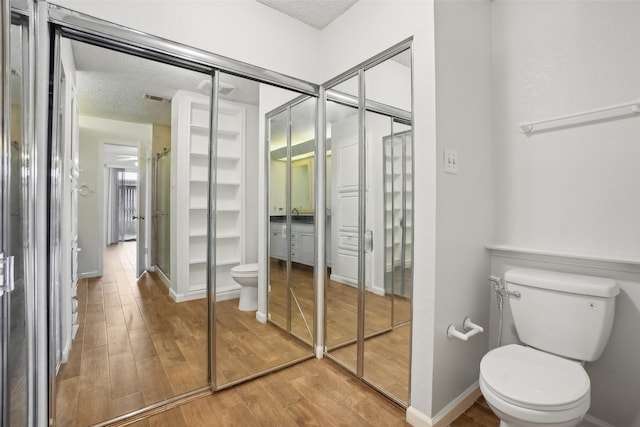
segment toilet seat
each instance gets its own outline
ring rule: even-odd
[[[253,277],[257,276],[258,272],[258,263],[252,263],[248,264],[243,264],[236,266],[231,269],[231,273],[232,277]]]
[[[480,367],[480,380],[485,391],[508,404],[524,409],[534,411],[555,412],[557,416],[562,412],[574,413],[584,410],[583,415],[589,407],[590,399],[590,383],[589,378],[583,367],[578,363],[528,347],[512,344],[492,350],[483,357]]]
[[[590,384],[589,377],[579,363],[532,348],[514,344],[495,349],[486,354],[481,361],[479,384],[482,392],[487,402],[502,420],[516,420],[518,425],[533,425],[576,426],[587,412],[590,405]]]

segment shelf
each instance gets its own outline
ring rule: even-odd
[[[205,126],[193,124],[190,124],[190,127],[192,131],[196,131],[200,133],[209,133],[209,126]]]
[[[240,132],[238,131],[231,130],[219,129],[218,132],[218,136],[220,136],[228,138],[234,138],[240,135]]]
[[[219,137],[220,136],[227,139],[230,138],[235,138],[241,135],[241,131],[223,129],[219,129],[217,133]],[[192,124],[190,126],[190,130],[200,133],[204,133],[209,134],[209,127],[200,125]]]
[[[219,160],[231,161],[235,162],[236,161],[240,161],[240,156],[232,155],[218,155],[217,158]]]
[[[244,256],[245,232],[243,187],[246,120],[246,108],[244,104],[220,100],[217,121],[217,129],[212,129],[210,121],[209,98],[199,94],[179,90],[172,100],[172,128],[177,132],[178,138],[172,138],[172,147],[176,160],[172,167],[172,176],[175,176],[176,190],[187,197],[185,202],[174,208],[178,229],[175,247],[176,268],[173,293],[180,299],[199,293],[205,286],[208,259],[207,250],[210,243],[214,243],[211,229],[208,225],[208,211],[213,202],[209,200],[210,186],[215,186],[217,222],[215,240],[218,261],[212,260],[215,264],[228,267],[219,270],[219,277],[226,279],[230,267],[241,263]],[[211,138],[218,141],[216,158],[210,158]],[[215,161],[217,170],[215,176],[209,167]],[[186,148],[183,141],[188,141]]]
[[[223,266],[227,265],[240,264],[240,260],[238,259],[228,259],[230,260],[225,260],[217,261],[216,264],[218,266]]]
[[[216,235],[216,239],[237,239],[241,237],[239,234],[231,234],[233,233],[225,234],[219,233],[217,234]]]

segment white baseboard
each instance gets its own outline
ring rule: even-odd
[[[380,296],[384,296],[385,294],[385,288],[373,287],[371,288],[366,290],[376,295]]]
[[[94,271],[90,272],[80,273],[78,276],[79,279],[86,279],[100,277],[103,275],[98,272],[99,271]]]
[[[176,293],[174,289],[170,289],[169,293],[172,299],[176,302],[181,302],[205,298],[207,297],[207,293],[206,289],[197,289],[189,291],[185,293],[180,294]],[[231,299],[235,299],[239,298],[240,294],[240,286],[238,285],[236,286],[231,286],[220,289],[216,294],[216,301],[223,301]]]
[[[447,405],[432,418],[429,417],[415,408],[411,406],[406,410],[406,419],[408,423],[415,427],[446,427],[468,409],[480,397],[481,393],[477,382],[476,382]]]
[[[206,298],[207,296],[206,290],[201,290],[189,292],[181,294],[177,294],[174,289],[170,289],[169,292],[172,299],[176,302],[182,302],[194,300],[199,299]]]
[[[594,417],[587,414],[579,425],[579,427],[614,427],[614,426],[599,419]]]
[[[330,276],[330,280],[336,282],[356,287],[358,286],[357,280],[336,274],[331,274]]]
[[[266,314],[259,311],[256,311],[256,318],[260,323],[265,324],[267,323],[268,318]]]
[[[154,273],[158,275],[158,276],[167,288],[167,289],[171,289],[171,281],[161,269],[155,266],[152,266],[151,269]]]
[[[406,411],[406,421],[414,427],[431,427],[433,424],[431,418],[412,406],[409,406]]]
[[[223,287],[217,287],[216,297],[216,301],[223,301],[232,299],[236,299],[240,297],[240,286],[236,284]]]

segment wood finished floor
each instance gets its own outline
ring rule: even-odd
[[[57,378],[56,416],[58,426],[80,426],[91,425],[204,385],[206,380],[206,303],[199,301],[176,304],[169,297],[165,286],[151,273],[138,280],[134,279],[135,247],[132,243],[111,246],[105,256],[105,274],[101,279],[82,280],[78,289],[80,327],[68,362],[62,365]],[[303,363],[181,406],[135,423],[139,426],[197,426],[228,425],[232,426],[331,425],[407,426],[403,410],[329,360],[310,360]],[[220,302],[217,308],[219,330],[228,332],[219,335],[218,348],[226,349],[220,360],[217,374],[221,384],[261,369],[265,365],[275,366],[283,362],[276,357],[263,357],[263,361],[256,361],[255,355],[274,355],[258,343],[264,340],[267,329],[255,330],[256,324],[274,330],[281,339],[271,338],[272,344],[289,346],[288,357],[310,351],[271,325],[262,325],[255,321],[254,312],[240,312],[235,308],[237,301]],[[453,423],[452,427],[488,427],[499,425],[482,400]],[[312,298],[306,295],[301,280],[295,287],[304,311],[312,306]],[[404,376],[404,369],[394,372],[388,365],[385,377]],[[375,339],[390,339],[393,334],[383,334]],[[395,348],[387,343],[379,348]],[[408,327],[394,331],[409,331]]]
[[[449,425],[452,427],[499,427],[500,422],[497,416],[493,413],[483,397],[481,396],[476,402],[459,417]]]

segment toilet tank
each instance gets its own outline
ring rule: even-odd
[[[504,278],[508,291],[520,291],[520,298],[510,296],[509,301],[518,337],[524,343],[535,348],[569,358],[584,361],[593,361],[599,358],[608,340],[612,329],[615,307],[615,298],[619,291],[619,286],[616,281],[611,279],[531,269],[518,268],[506,271]]]

